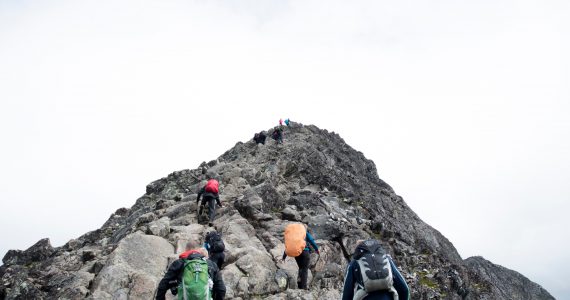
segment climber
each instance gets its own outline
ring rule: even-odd
[[[404,279],[398,270],[392,259],[381,246],[377,240],[368,240],[364,241],[358,241],[352,260],[349,264],[345,277],[342,300],[354,300],[352,299],[365,300],[409,300],[409,289]],[[386,272],[369,272],[370,266],[377,266],[378,270],[386,269]],[[371,274],[377,278],[368,277]]]
[[[185,299],[189,293],[192,293],[193,299],[204,299],[223,300],[226,292],[226,288],[221,274],[216,264],[206,258],[204,249],[200,247],[200,243],[195,240],[190,240],[186,245],[186,251],[179,255],[179,259],[175,260],[169,267],[158,286],[155,300],[163,300],[168,289],[170,289],[174,295],[178,294],[178,299]],[[213,281],[213,286],[207,289],[210,280]]]
[[[205,240],[204,247],[208,252],[209,259],[216,263],[219,269],[221,270],[225,260],[225,256],[224,252],[225,248],[225,245],[221,237],[220,233],[215,231],[211,231],[206,234]]]
[[[217,180],[212,178],[213,179],[209,179],[205,186],[201,188],[197,196],[197,204],[199,201],[203,194],[203,196],[198,215],[201,215],[204,206],[208,201],[208,210],[209,226],[213,226],[213,221],[215,217],[215,211],[216,207],[215,206],[216,202],[221,207],[223,207],[219,197],[219,184]]]
[[[254,136],[254,140],[256,143],[257,144],[265,144],[266,136],[263,131],[260,132],[255,134]]]
[[[283,120],[281,117],[279,120],[279,125],[282,126],[283,124]]]
[[[282,145],[283,141],[283,130],[281,127],[277,127],[276,125],[272,134],[272,138],[279,144],[280,142]]]
[[[319,249],[312,236],[307,229],[307,225],[299,223],[294,223],[286,226],[284,234],[285,250],[282,257],[282,261],[284,262],[287,256],[291,256],[295,258],[299,269],[298,273],[297,282],[299,289],[308,289],[307,283],[308,277],[308,272],[310,264],[310,258],[311,246],[316,253],[320,255]]]
[[[290,125],[290,121],[288,117],[284,122],[288,128]]]

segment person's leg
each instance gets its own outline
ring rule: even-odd
[[[210,198],[209,201],[208,212],[209,218],[209,222],[212,223],[215,217],[215,208],[216,202],[215,198]]]
[[[199,216],[201,215],[205,204],[207,200],[206,198],[202,198],[200,203],[199,214],[198,212]]]
[[[298,281],[298,288],[301,289],[307,289],[308,273],[309,268],[310,264],[310,255],[309,251],[303,251],[302,254],[295,258],[299,268],[298,278],[297,283]]]
[[[216,263],[219,269],[221,270],[223,264],[225,260],[225,254],[222,252],[218,252],[220,253],[212,253],[212,255],[210,257],[211,260]]]
[[[225,261],[225,254],[222,252],[221,252],[218,259],[218,266],[221,271],[223,265]]]

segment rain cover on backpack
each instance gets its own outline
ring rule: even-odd
[[[219,185],[218,181],[214,179],[210,179],[207,183],[205,187],[205,192],[214,193],[214,194],[218,194],[219,190]]]
[[[358,271],[361,275],[362,281],[357,284],[355,288],[354,299],[358,300],[362,299],[372,292],[384,290],[393,293],[393,300],[398,300],[398,295],[393,286],[393,277],[390,262],[386,252],[376,240],[368,240],[361,243],[356,249],[355,258],[358,264]]]
[[[213,282],[209,277],[207,261],[201,258],[196,258],[198,259],[186,260],[183,272],[182,281],[178,287],[178,300],[212,300],[212,292]]]
[[[305,242],[306,234],[306,230],[303,224],[298,223],[288,224],[285,229],[284,236],[285,252],[287,256],[291,257],[295,257],[300,256],[306,246],[306,240]]]

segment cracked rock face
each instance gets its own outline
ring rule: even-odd
[[[489,283],[490,285],[486,286],[492,294],[500,298],[507,299],[512,297],[512,295],[517,295],[518,299],[555,299],[548,292],[539,285],[531,281],[527,278],[519,273],[498,265],[492,263],[481,257],[471,257],[465,260],[466,265],[478,276],[480,276],[484,281]],[[505,284],[506,279],[508,280],[508,284]]]
[[[222,233],[226,248],[226,263],[222,271],[227,288],[227,299],[340,299],[345,270],[358,239],[377,238],[392,256],[409,284],[413,299],[553,299],[544,289],[515,272],[478,258],[462,259],[450,242],[436,230],[422,221],[378,174],[374,163],[346,144],[339,134],[292,122],[284,131],[284,143],[279,145],[268,139],[266,145],[257,145],[252,141],[237,144],[217,159],[188,170],[177,171],[148,185],[145,194],[130,208],[119,208],[101,228],[69,241],[66,245],[54,249],[45,238],[26,251],[12,250],[4,257],[0,272],[0,299],[151,299],[167,267],[182,251],[188,238],[203,238],[207,231],[215,229]],[[283,229],[291,222],[306,222],[320,247],[320,256],[312,253],[308,292],[296,288],[297,267],[293,258],[280,262],[283,251]],[[215,176],[221,183],[221,200],[225,207],[219,208],[213,228],[198,223],[196,194],[208,176]]]

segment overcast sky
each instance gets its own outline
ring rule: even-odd
[[[352,146],[376,162],[380,177],[389,183],[422,219],[443,233],[465,258],[476,254],[526,275],[560,299],[570,299],[570,221],[568,217],[570,187],[570,1],[449,1],[173,1],[22,1],[0,0],[0,237],[0,256],[10,249],[25,249],[40,239],[48,236],[55,247],[100,226],[116,209],[133,205],[148,183],[179,169],[196,168],[201,162],[214,159],[238,142],[250,139],[254,132],[274,126],[281,117],[337,132]]]

